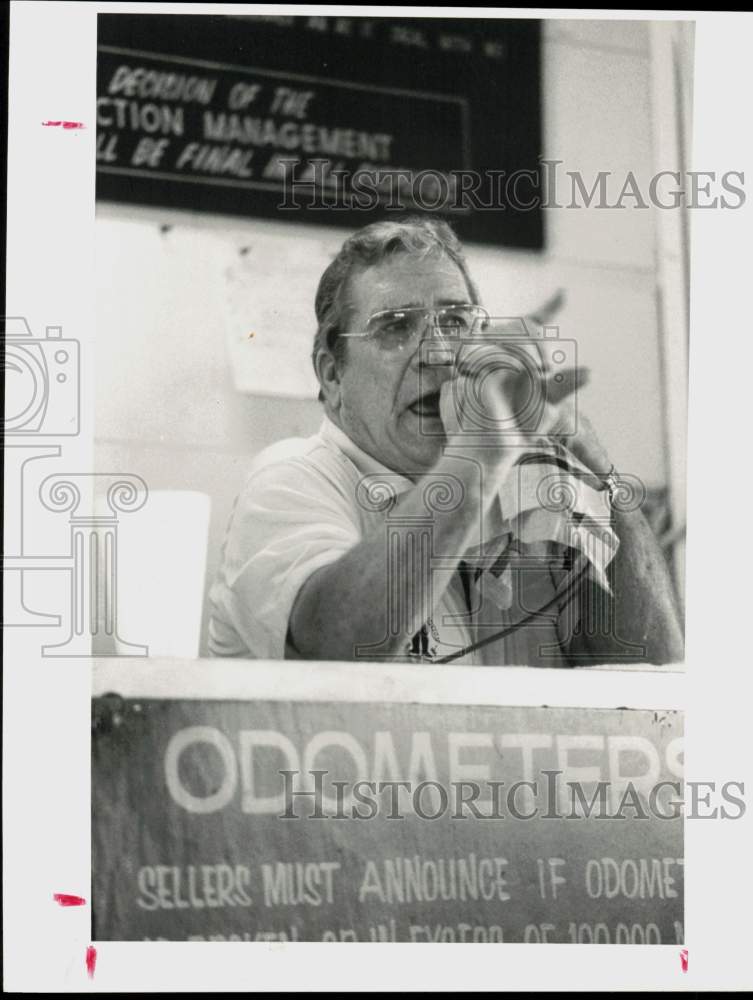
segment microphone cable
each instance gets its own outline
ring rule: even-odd
[[[584,560],[585,565],[573,580],[569,582],[564,590],[559,590],[551,599],[538,609],[529,613],[522,619],[516,623],[464,647],[458,651],[435,660],[435,663],[448,663],[468,654],[493,642],[511,635],[537,616],[542,614],[566,597],[565,606],[575,597],[575,588],[580,582],[584,582],[590,567],[589,561],[580,553],[580,558]],[[566,596],[571,590],[570,597]]]

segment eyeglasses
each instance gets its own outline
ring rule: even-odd
[[[374,314],[369,318],[364,332],[342,334],[349,337],[365,337],[374,340],[383,351],[396,354],[414,348],[428,328],[434,336],[438,332],[443,337],[455,339],[468,337],[483,331],[490,318],[485,308],[472,304],[460,304],[436,309],[420,307],[384,310]]]

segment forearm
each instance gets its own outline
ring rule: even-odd
[[[434,610],[447,586],[455,554],[455,566],[476,538],[484,507],[478,484],[474,481],[472,464],[447,455],[407,493],[401,496],[380,527],[334,563],[318,570],[303,584],[290,616],[290,637],[299,656],[309,659],[349,660],[369,657],[369,646],[378,657],[398,655]],[[427,510],[426,496],[435,481],[438,488],[448,485],[447,476],[459,491],[459,504],[451,510]],[[444,573],[432,572],[432,551],[450,554]],[[431,548],[422,547],[421,536],[427,524],[431,526]]]
[[[569,651],[573,662],[623,662],[674,663],[682,660],[684,647],[682,630],[672,582],[666,562],[653,532],[641,510],[626,512],[615,511],[613,525],[621,544],[608,571],[613,594],[582,595],[580,633],[573,641]]]

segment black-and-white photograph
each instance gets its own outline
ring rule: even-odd
[[[96,469],[128,470],[142,478],[152,497],[130,520],[152,555],[120,588],[122,641],[149,645],[150,654],[564,667],[592,663],[680,664],[683,659],[688,240],[686,195],[692,95],[693,23],[404,18],[104,14],[98,22]],[[166,610],[160,594],[177,587],[186,599]],[[734,202],[734,178],[719,178],[720,193]]]
[[[358,944],[384,944],[367,988],[484,988],[502,961],[516,984],[551,984],[556,971],[533,950],[455,949],[393,949],[390,944],[556,945],[570,976],[594,987],[705,984],[688,954],[697,947],[685,876],[706,879],[699,831],[741,850],[746,785],[713,738],[686,755],[685,716],[701,731],[700,687],[718,669],[719,704],[706,695],[708,718],[740,707],[723,681],[723,651],[738,632],[736,612],[710,622],[712,591],[738,608],[741,590],[709,557],[730,558],[732,482],[710,518],[701,499],[730,443],[710,428],[720,404],[698,390],[697,340],[711,337],[696,250],[739,230],[747,204],[745,162],[726,153],[724,126],[699,83],[709,17],[684,13],[100,3],[92,10],[32,3],[49,18],[36,78],[21,56],[37,35],[24,5],[12,4],[11,94],[23,92],[31,110],[12,109],[10,156],[10,192],[36,186],[35,221],[22,222],[29,201],[9,194],[9,289],[4,333],[6,478],[3,633],[30,675],[10,674],[13,692],[33,682],[71,737],[60,740],[46,714],[50,814],[71,817],[35,872],[33,899],[51,899],[44,929],[59,941],[43,974],[50,985],[117,990],[365,988]],[[54,94],[64,60],[52,42],[73,21],[88,62]],[[297,943],[351,944],[328,958],[296,963]],[[75,801],[58,774],[79,770]],[[14,825],[6,855],[27,849]],[[213,979],[218,944],[233,944]],[[32,238],[49,215],[50,244]],[[718,154],[704,158],[712,120]],[[39,300],[29,263],[37,245]],[[18,745],[15,714],[6,746]]]

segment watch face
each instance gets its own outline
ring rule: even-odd
[[[20,432],[34,429],[36,419],[45,406],[47,391],[47,374],[39,359],[37,345],[25,345],[6,343],[6,351],[4,361],[6,397],[4,425],[6,431]]]

